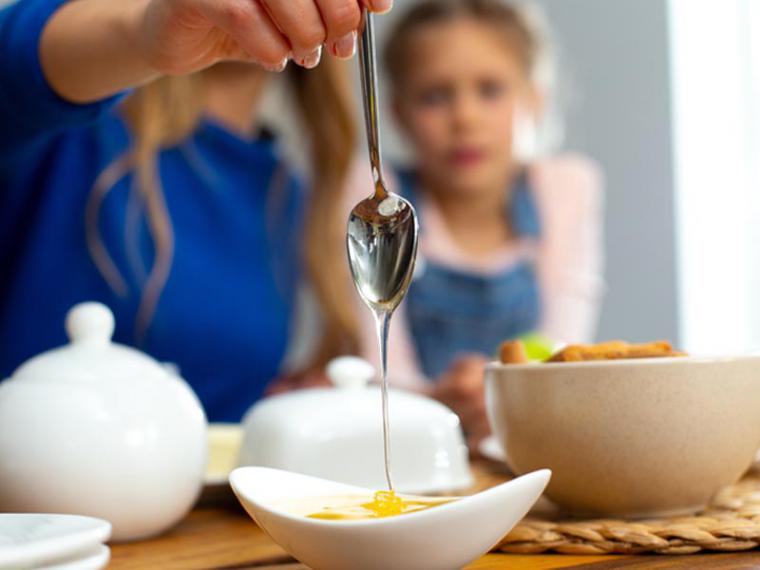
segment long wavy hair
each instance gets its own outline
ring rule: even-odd
[[[171,270],[174,248],[171,214],[167,209],[157,169],[158,156],[161,150],[180,144],[196,131],[203,112],[203,88],[204,76],[202,72],[187,76],[165,77],[139,89],[125,101],[122,111],[132,137],[132,146],[104,170],[95,182],[85,213],[88,247],[94,263],[112,290],[121,297],[128,293],[126,281],[105,247],[98,229],[100,207],[105,197],[119,180],[131,172],[133,181],[126,214],[124,244],[130,267],[143,283],[140,302],[135,324],[135,335],[138,342],[143,338],[151,322]],[[320,308],[323,329],[311,366],[321,366],[335,355],[355,351],[358,344],[358,326],[352,304],[345,301],[350,295],[344,248],[344,220],[340,219],[343,190],[353,155],[356,139],[355,116],[349,79],[343,62],[326,57],[316,69],[307,71],[292,65],[286,73],[303,131],[307,135],[311,176],[307,221],[302,250],[307,276]],[[135,237],[137,227],[144,215],[155,249],[153,267],[144,269]]]

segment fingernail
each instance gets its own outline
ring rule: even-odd
[[[284,71],[287,66],[289,60],[286,56],[282,61],[275,65],[263,64],[262,65],[266,70],[271,72],[278,73]]]
[[[319,64],[321,57],[322,47],[320,46],[312,52],[300,60],[299,64],[307,69],[311,69],[315,67]]]
[[[387,12],[391,10],[393,5],[393,0],[371,0],[371,7],[372,11],[382,14]]]
[[[335,56],[342,58],[350,58],[354,55],[356,48],[356,32],[351,32],[343,36],[334,42],[332,51]]]

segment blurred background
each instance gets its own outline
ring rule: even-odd
[[[760,3],[753,0],[540,0],[555,38],[560,71],[556,96],[564,127],[564,148],[583,152],[599,162],[606,176],[606,293],[598,335],[600,339],[621,338],[635,342],[668,337],[691,352],[729,352],[760,347],[760,304],[753,292],[760,290],[760,207]],[[385,138],[387,151],[398,157],[403,148],[390,127]],[[387,26],[394,14],[380,20]]]
[[[560,71],[556,95],[564,148],[579,151],[597,160],[606,175],[606,294],[597,338],[623,338],[632,342],[667,337],[691,352],[732,352],[760,347],[760,301],[753,293],[760,290],[760,126],[760,1],[744,0],[539,0],[555,38]],[[282,110],[282,93],[271,92],[266,114],[280,128],[292,155],[300,156],[299,139]],[[385,149],[390,158],[403,160],[405,148],[389,120],[383,120]],[[400,11],[378,19],[380,44],[386,30]],[[402,9],[416,0],[401,0],[396,7]]]
[[[620,338],[635,342],[667,337],[690,352],[712,354],[760,348],[760,303],[752,293],[760,290],[760,192],[760,2],[753,0],[539,0],[555,38],[559,69],[556,91],[557,120],[563,134],[562,148],[581,152],[597,160],[606,176],[605,269],[607,288],[597,337],[601,339]],[[398,162],[404,159],[405,147],[388,120],[383,120],[385,152]],[[380,44],[395,15],[378,18]],[[404,0],[396,6],[402,9],[416,0]]]
[[[562,147],[588,155],[598,161],[606,177],[606,272],[607,288],[598,335],[599,339],[620,338],[632,341],[643,341],[661,337],[679,340],[679,318],[675,231],[675,197],[668,5],[667,0],[544,0],[540,2],[554,36],[558,67],[555,102],[564,134]],[[402,148],[389,128],[386,147],[389,153]],[[391,23],[392,13],[383,23]]]

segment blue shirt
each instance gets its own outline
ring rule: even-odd
[[[279,156],[270,140],[244,141],[206,119],[188,141],[159,153],[160,180],[174,232],[175,248],[171,272],[141,348],[159,360],[173,362],[198,394],[211,421],[237,421],[278,372],[286,348],[300,254],[298,228],[303,203],[301,187]],[[127,282],[128,294],[120,297],[108,286],[94,264],[86,245],[85,208],[97,176],[128,149],[131,135],[115,109],[119,96],[84,106],[63,101],[46,84],[38,58],[39,35],[46,21],[63,0],[23,0],[0,11],[0,282],[0,379],[9,376],[26,358],[66,342],[63,326],[66,311],[79,301],[94,300],[107,304],[116,316],[115,341],[134,344],[134,325],[144,283],[127,261],[125,237],[128,199],[133,188],[131,172],[117,182],[103,203],[98,221],[104,245]],[[147,268],[152,266],[155,251],[144,217],[138,228],[138,248]]]

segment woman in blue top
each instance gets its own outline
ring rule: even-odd
[[[361,13],[358,0],[141,0],[130,2],[23,0],[0,11],[0,378],[7,377],[25,358],[64,342],[62,320],[67,309],[81,300],[102,300],[116,313],[116,341],[138,345],[160,360],[175,362],[201,398],[211,421],[236,421],[278,373],[288,339],[294,284],[302,253],[326,323],[318,362],[351,346],[354,315],[344,309],[347,281],[334,206],[354,143],[347,85],[339,61],[327,59],[318,66],[323,45],[336,57],[352,56]],[[256,129],[255,112],[270,70],[281,71],[290,60],[312,72],[291,65],[288,70],[311,151],[312,191],[306,203],[298,179],[281,158],[270,136]],[[389,0],[366,0],[370,10],[388,10]]]

